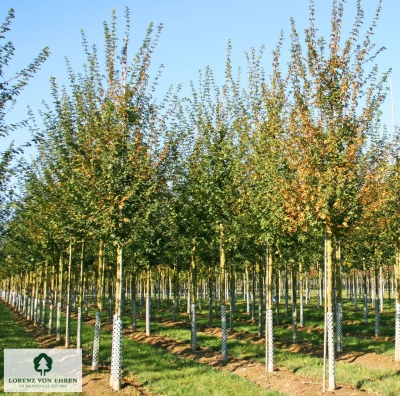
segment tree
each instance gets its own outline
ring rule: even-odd
[[[318,37],[314,22],[315,7],[311,0],[310,5],[310,24],[306,32],[306,54],[303,53],[294,21],[292,21],[292,59],[290,65],[290,76],[292,92],[292,102],[287,132],[282,141],[280,149],[294,175],[291,187],[284,192],[287,203],[286,212],[291,216],[301,213],[301,218],[308,227],[321,227],[326,234],[327,264],[327,303],[329,363],[330,367],[329,390],[335,390],[334,348],[333,339],[333,239],[338,241],[345,236],[349,226],[357,216],[359,175],[360,158],[373,122],[379,115],[379,108],[386,95],[384,89],[388,73],[381,74],[375,64],[367,72],[367,64],[373,61],[381,50],[375,52],[371,40],[380,12],[380,2],[370,27],[366,32],[364,40],[360,42],[361,28],[364,18],[361,1],[357,1],[357,13],[350,36],[345,41],[341,40],[342,21],[344,12],[344,1],[333,0],[331,26],[331,36],[328,45],[323,37]]]
[[[5,68],[9,63],[13,57],[15,49],[11,41],[0,44],[0,139],[8,135],[19,127],[26,125],[26,121],[22,121],[12,124],[6,124],[6,116],[12,109],[16,101],[17,97],[35,73],[39,70],[42,63],[46,60],[50,53],[49,47],[45,47],[29,65],[16,73],[6,74]],[[4,222],[7,217],[8,188],[7,187],[10,180],[11,172],[10,164],[15,155],[19,150],[14,147],[13,143],[6,150],[0,153],[0,237],[4,230]],[[9,11],[4,23],[0,26],[0,43],[6,39],[6,35],[10,28],[12,20],[16,15],[12,7]]]

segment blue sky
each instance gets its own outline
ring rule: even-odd
[[[288,59],[289,49],[290,17],[294,17],[300,34],[307,27],[309,0],[202,0],[151,0],[131,1],[71,0],[67,1],[41,0],[1,0],[0,5],[0,19],[3,23],[9,8],[14,8],[17,15],[6,38],[14,43],[16,50],[12,63],[5,70],[5,77],[27,65],[44,46],[50,46],[51,56],[18,99],[18,104],[8,116],[8,122],[25,119],[28,105],[36,112],[41,106],[41,100],[51,101],[49,79],[53,75],[60,84],[67,83],[64,56],[68,57],[75,71],[80,71],[85,58],[81,45],[80,29],[84,30],[89,43],[97,44],[100,50],[103,46],[103,20],[109,21],[112,7],[116,9],[119,25],[119,36],[122,40],[124,29],[124,9],[127,4],[131,11],[131,39],[128,55],[133,56],[141,43],[149,23],[164,24],[162,36],[153,58],[154,70],[161,62],[165,66],[158,92],[160,99],[170,84],[183,83],[185,93],[189,92],[189,82],[197,79],[199,69],[204,69],[208,64],[214,71],[217,81],[223,81],[227,41],[231,38],[233,47],[232,59],[235,66],[245,67],[244,53],[254,47],[258,49],[263,43],[266,47],[263,63],[268,74],[272,53],[282,28],[286,38],[283,48],[283,60]],[[400,0],[383,0],[381,17],[374,38],[377,47],[384,46],[388,49],[377,59],[381,71],[392,69],[392,78],[394,90],[396,119],[400,122],[400,93],[399,50],[400,24],[398,18],[400,14]],[[324,35],[329,36],[331,0],[315,0],[316,10],[316,25]],[[356,0],[347,0],[343,32],[345,37],[350,30],[355,10]],[[0,144],[2,150],[12,138],[19,145],[30,139],[28,130],[20,130],[8,139],[1,139]],[[373,17],[377,4],[377,0],[364,0],[363,6],[366,16],[365,29]],[[389,99],[382,107],[384,121],[391,129],[391,105]]]

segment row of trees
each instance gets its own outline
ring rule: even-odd
[[[380,5],[370,26],[363,32],[364,15],[359,0],[353,28],[346,40],[341,37],[344,1],[333,1],[330,40],[320,37],[314,23],[314,3],[310,1],[310,18],[303,45],[293,20],[291,34],[289,68],[283,71],[280,66],[283,35],[274,51],[271,73],[268,78],[262,66],[262,54],[253,50],[247,56],[248,71],[246,87],[233,73],[230,43],[228,47],[224,84],[217,84],[209,67],[199,75],[199,84],[192,84],[192,97],[180,99],[179,88],[169,90],[161,101],[154,98],[159,74],[152,80],[149,73],[150,62],[162,29],[150,26],[142,45],[131,64],[127,61],[130,17],[126,10],[126,31],[120,57],[117,52],[116,17],[113,12],[111,24],[104,23],[105,47],[105,73],[101,68],[96,49],[82,39],[87,62],[81,73],[76,74],[67,62],[70,86],[60,88],[54,78],[51,82],[53,102],[42,111],[40,127],[31,113],[31,128],[39,156],[26,167],[20,178],[20,193],[4,226],[0,247],[2,263],[0,277],[5,279],[38,269],[59,268],[59,302],[61,306],[65,254],[68,250],[67,285],[70,281],[73,251],[79,249],[80,282],[82,286],[88,267],[96,269],[99,290],[104,288],[104,249],[113,250],[114,265],[107,261],[115,275],[115,314],[122,317],[123,281],[144,269],[148,275],[147,292],[150,288],[151,272],[161,264],[174,272],[188,270],[191,300],[194,306],[198,280],[218,273],[222,321],[223,360],[227,360],[225,298],[226,276],[232,281],[234,272],[257,264],[266,287],[267,327],[267,371],[273,371],[273,327],[272,323],[273,281],[280,268],[288,266],[302,273],[326,260],[327,327],[330,372],[329,389],[335,389],[333,312],[337,303],[338,335],[341,328],[341,273],[351,268],[378,267],[392,261],[395,247],[396,321],[400,317],[399,222],[398,137],[391,141],[380,134],[379,109],[386,96],[385,86],[388,74],[380,72],[374,62],[378,53],[371,41],[379,16]],[[67,320],[69,316],[70,289],[68,285],[67,296]],[[396,336],[396,358],[398,353],[400,332]],[[79,304],[84,300],[81,286]]]

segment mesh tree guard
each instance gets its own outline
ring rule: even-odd
[[[151,306],[150,308],[151,303],[150,296],[147,296],[146,301],[146,335],[149,336],[150,336],[150,320]]]
[[[101,318],[101,312],[97,310],[95,319],[94,338],[93,346],[92,361],[92,371],[97,371],[99,366],[99,354],[100,338]]]
[[[327,334],[328,342],[328,390],[331,391],[335,390],[336,386],[335,369],[335,357],[334,334],[334,316],[332,312],[327,312],[327,322],[328,330]]]
[[[26,315],[27,303],[27,297],[28,296],[24,295],[23,300],[23,308],[22,312],[25,316]]]
[[[121,384],[122,357],[122,319],[118,319],[114,322],[115,332],[115,349],[114,362],[113,385],[113,390],[117,391],[120,390]]]
[[[297,320],[296,309],[293,309],[292,312],[292,324],[293,340],[293,344],[297,344]]]
[[[266,371],[270,373],[274,372],[274,356],[273,333],[273,310],[271,309],[272,310],[267,310],[266,315],[266,347],[267,345],[266,352]]]
[[[258,316],[258,336],[261,337],[263,336],[263,301],[260,297],[259,301]]]
[[[35,324],[38,325],[39,325],[40,318],[41,314],[41,300],[39,299],[37,299],[36,309],[35,316]]]
[[[400,303],[396,303],[395,325],[395,360],[398,361],[400,360]]]
[[[363,310],[364,314],[364,324],[367,324],[368,322],[368,307],[367,296],[368,295],[364,294],[364,306]]]
[[[300,294],[300,311],[299,326],[302,327],[304,326],[304,313],[303,300],[303,296],[304,295]]]
[[[31,320],[31,297],[28,296],[27,299],[27,309],[26,318],[29,320]]]
[[[221,305],[221,320],[222,340],[222,359],[223,363],[228,361],[227,340],[227,329],[226,310],[226,306],[222,304]]]
[[[77,320],[77,349],[81,349],[82,343],[82,310],[81,306],[78,307]]]
[[[136,299],[134,298],[132,298],[132,332],[136,332],[137,326],[136,308]]]
[[[379,299],[376,299],[375,310],[375,336],[379,336],[380,334],[380,303]]]
[[[61,331],[60,326],[61,328],[61,304],[59,301],[57,304],[57,311],[56,328],[56,341],[60,341],[61,337]]]
[[[68,348],[70,347],[70,304],[68,304],[66,308],[66,332],[65,347]]]
[[[46,302],[43,298],[42,303],[42,312],[41,325],[43,329],[45,329],[46,319]]]
[[[194,304],[193,303],[191,308],[192,310],[191,333],[191,347],[192,351],[196,351],[197,347],[197,332],[196,313],[196,305]]]
[[[116,328],[115,324],[117,320],[117,316],[115,314],[113,317],[113,324],[112,341],[111,360],[110,380],[110,386],[113,387],[114,383],[115,359],[115,350],[116,344],[115,340],[116,336]]]
[[[53,300],[50,301],[49,313],[49,317],[48,330],[48,334],[51,334],[52,330],[53,313],[54,309],[53,308]]]
[[[337,349],[338,353],[343,351],[343,346],[342,327],[342,304],[337,302],[336,307],[336,322],[337,342]]]

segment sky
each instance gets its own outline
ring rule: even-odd
[[[282,51],[282,63],[284,67],[289,58],[290,44],[290,18],[294,17],[300,37],[308,25],[309,0],[137,0],[133,1],[77,0],[0,0],[0,24],[4,21],[9,9],[14,8],[16,16],[6,37],[7,41],[12,41],[16,49],[12,62],[4,70],[5,79],[24,67],[46,46],[50,47],[51,55],[18,98],[17,104],[7,116],[7,122],[14,122],[27,118],[27,105],[31,107],[35,114],[43,107],[42,100],[51,103],[49,79],[54,76],[60,85],[68,83],[65,61],[67,56],[74,71],[79,72],[86,60],[81,44],[81,29],[85,32],[88,42],[98,46],[100,54],[104,44],[103,21],[110,21],[112,7],[117,11],[118,35],[121,45],[124,33],[124,10],[127,5],[131,12],[131,31],[128,52],[132,59],[143,39],[150,22],[165,25],[151,64],[155,75],[158,65],[163,64],[164,68],[156,96],[162,98],[170,85],[183,84],[183,94],[190,94],[190,81],[198,81],[198,70],[209,66],[213,69],[217,83],[223,83],[227,43],[230,38],[232,45],[232,59],[234,67],[242,67],[244,81],[246,68],[245,53],[265,45],[265,53],[262,64],[269,75],[273,51],[282,29],[285,39]],[[400,89],[399,50],[400,24],[398,18],[400,14],[400,0],[383,0],[381,14],[373,40],[377,47],[386,46],[386,50],[376,59],[381,71],[392,69],[391,75],[394,97],[395,119],[400,122]],[[315,0],[316,16],[316,26],[328,39],[330,26],[331,0]],[[357,0],[347,0],[344,19],[343,38],[348,37],[355,14]],[[29,130],[23,128],[7,138],[0,140],[0,151],[4,150],[12,139],[18,146],[30,140]],[[378,0],[364,0],[362,6],[365,12],[365,29],[369,26],[378,4]],[[391,130],[392,120],[390,94],[382,107],[382,120]],[[33,148],[24,152],[27,157],[34,154]]]

